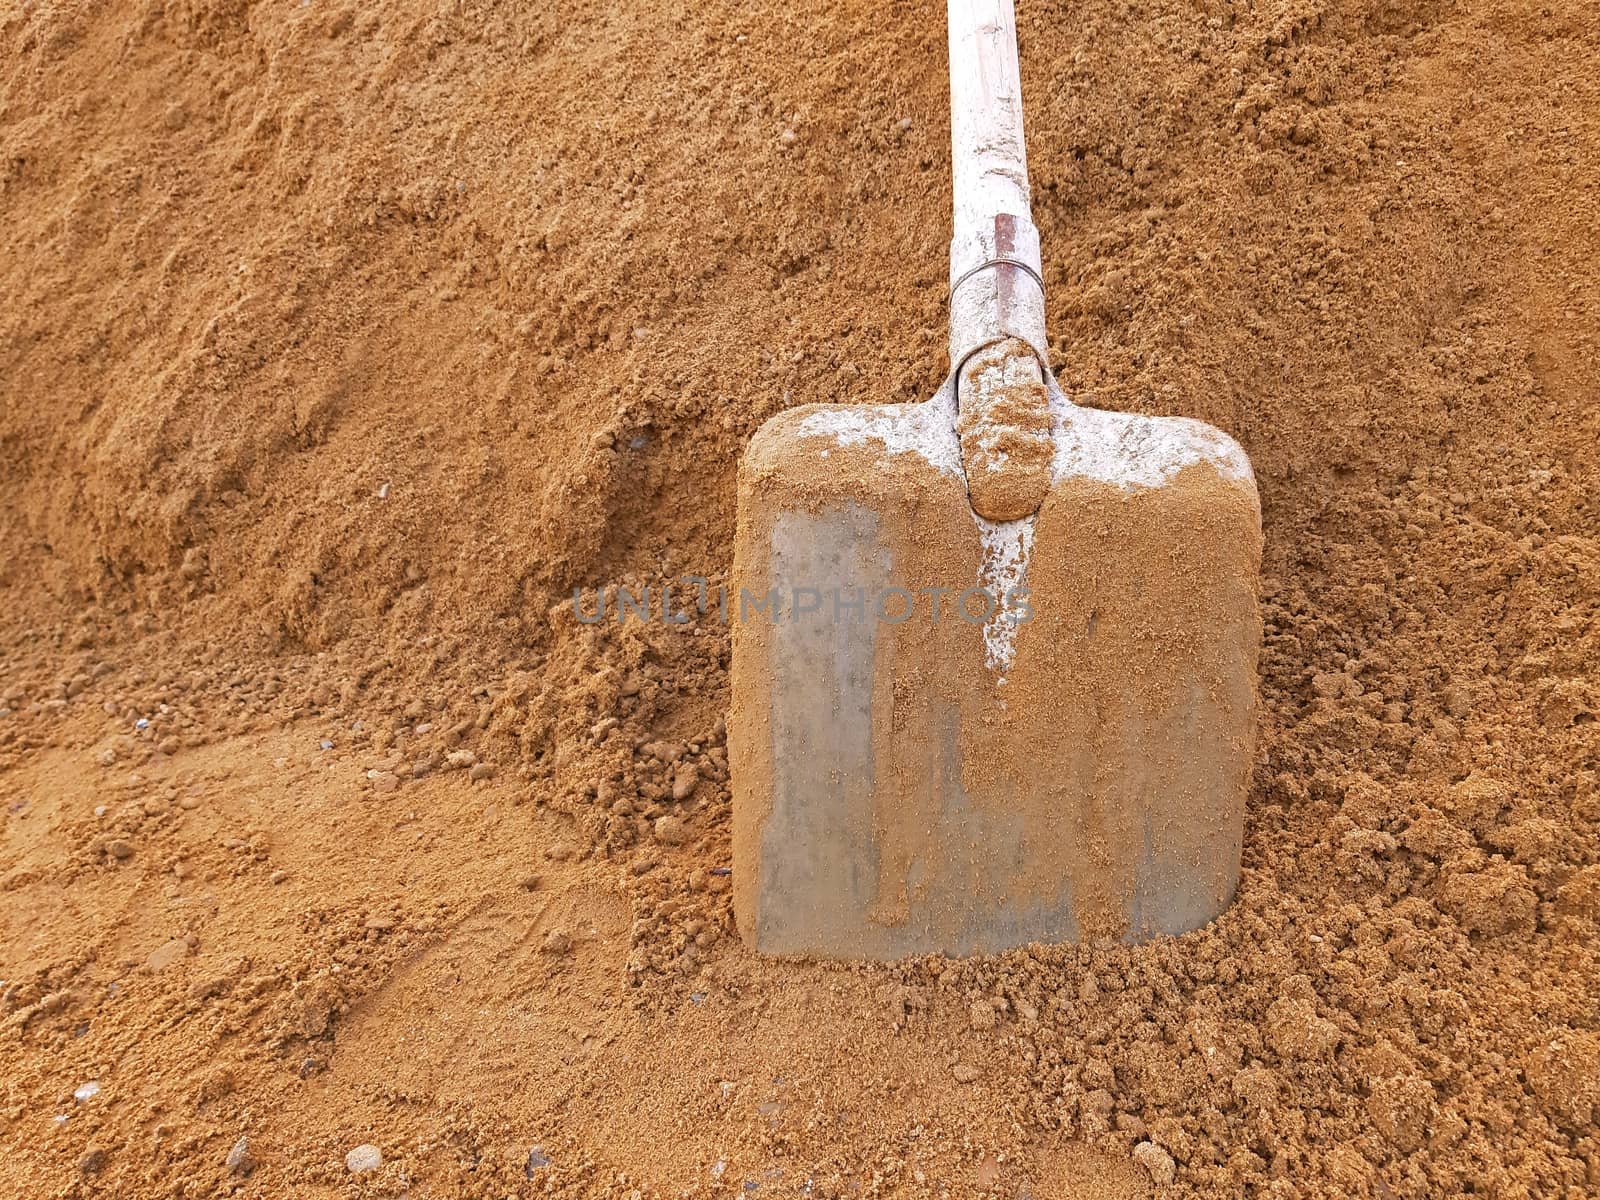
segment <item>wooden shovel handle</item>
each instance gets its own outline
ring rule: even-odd
[[[1008,337],[1021,338],[1047,363],[1042,274],[1038,236],[1031,214],[1013,0],[948,0],[948,31],[951,92],[952,169],[954,222],[951,246],[951,354],[953,370],[977,349]]]

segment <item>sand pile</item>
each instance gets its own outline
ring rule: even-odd
[[[922,399],[941,379],[948,160],[941,10],[644,3],[563,11],[460,4],[142,0],[124,6],[18,4],[0,15],[0,600],[0,1190],[9,1195],[957,1195],[1586,1196],[1600,1189],[1600,724],[1600,512],[1596,508],[1600,101],[1600,36],[1582,0],[1322,0],[1021,4],[1030,147],[1061,384],[1087,404],[1211,420],[1251,451],[1266,516],[1263,720],[1239,903],[1210,929],[1132,950],[1107,944],[862,968],[754,960],[737,945],[728,905],[727,631],[715,621],[581,624],[571,589],[726,578],[737,454],[764,417],[804,401]]]

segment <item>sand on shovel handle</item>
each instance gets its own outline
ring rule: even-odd
[[[1050,400],[1039,362],[1029,345],[1017,339],[1009,339],[974,352],[962,365],[957,378],[958,406],[957,431],[970,504],[979,516],[994,522],[1013,522],[1036,512],[1049,490],[1054,449]]]

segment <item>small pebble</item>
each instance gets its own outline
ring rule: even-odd
[[[683,843],[688,837],[688,830],[684,821],[680,818],[672,816],[663,816],[656,819],[654,826],[655,837],[661,842],[668,845],[675,845]]]
[[[698,768],[691,764],[679,769],[674,779],[672,787],[672,796],[674,801],[683,801],[693,794],[699,780]]]
[[[554,928],[547,932],[541,944],[540,949],[542,953],[554,955],[562,955],[568,953],[572,947],[572,938],[564,929]]]
[[[345,1159],[347,1170],[351,1173],[361,1173],[378,1169],[382,1164],[382,1154],[377,1146],[370,1144],[362,1144],[348,1152]]]
[[[225,1165],[230,1172],[240,1175],[248,1175],[253,1169],[256,1164],[250,1150],[248,1136],[241,1136],[233,1146],[225,1158]]]
[[[492,779],[495,774],[495,768],[493,764],[482,762],[472,764],[468,773],[470,782]]]
[[[374,774],[371,780],[373,792],[379,794],[394,792],[399,786],[400,781],[397,775],[389,771],[381,771]]]
[[[1144,1167],[1158,1186],[1164,1186],[1174,1182],[1176,1175],[1176,1167],[1173,1158],[1166,1150],[1152,1142],[1144,1141],[1135,1146],[1133,1150],[1133,1158]]]
[[[80,1103],[88,1101],[98,1095],[102,1089],[99,1081],[91,1080],[79,1086],[74,1092],[74,1099]]]

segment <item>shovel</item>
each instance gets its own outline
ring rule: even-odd
[[[1198,421],[1100,411],[1071,404],[1049,372],[1040,245],[1030,209],[1012,0],[949,0],[954,219],[950,258],[950,374],[931,400],[909,405],[804,405],[773,417],[753,437],[741,462],[730,614],[733,625],[731,750],[735,916],[744,941],[759,952],[867,959],[998,951],[1018,944],[1174,934],[1207,923],[1228,905],[1238,883],[1245,799],[1254,757],[1260,507],[1249,459],[1230,437]]]

